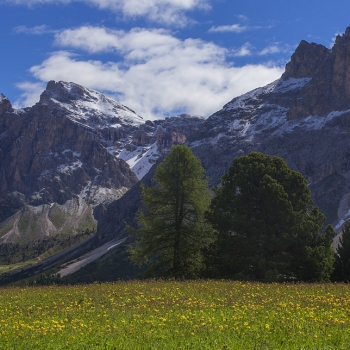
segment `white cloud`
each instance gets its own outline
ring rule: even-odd
[[[285,44],[281,44],[277,42],[266,47],[262,50],[259,53],[260,56],[268,55],[268,54],[287,53],[292,53],[295,48]]]
[[[241,14],[237,16],[238,18],[244,21],[248,21],[248,17],[244,15]]]
[[[4,0],[9,3],[16,4],[23,4],[28,6],[32,6],[38,4],[60,3],[83,2],[97,7],[101,9],[106,9],[118,14],[122,13],[126,17],[137,17],[142,16],[154,21],[169,24],[181,26],[186,24],[188,20],[184,13],[186,11],[191,10],[196,8],[201,9],[209,9],[210,7],[208,3],[209,0]]]
[[[271,54],[280,53],[281,51],[280,47],[279,47],[276,45],[273,45],[266,47],[261,51],[260,50],[259,55],[264,55]]]
[[[120,30],[112,30],[101,27],[84,26],[79,28],[71,30],[72,29],[65,30],[60,33],[55,35],[55,44],[61,46],[76,48],[84,50],[93,53],[111,51],[119,51],[130,56],[127,58],[144,58],[151,56],[165,54],[170,49],[178,43],[178,39],[172,37],[170,33],[163,29],[156,29],[146,30],[139,28],[135,28],[128,32]]]
[[[231,32],[240,33],[249,29],[251,28],[247,26],[242,26],[239,24],[234,24],[232,25],[227,25],[215,27],[211,27],[209,30],[209,32]]]
[[[23,95],[22,93],[19,100],[18,100],[13,104],[14,108],[19,108],[25,106],[31,106],[38,102],[40,94],[42,93],[45,88],[45,83],[43,82],[38,82],[34,83],[30,82],[23,82],[16,85],[19,89],[23,90],[24,91]]]
[[[52,33],[56,32],[56,31],[49,29],[50,28],[46,25],[39,25],[41,26],[37,26],[29,28],[25,26],[17,26],[12,29],[17,33],[22,33],[26,34],[39,35],[48,33]]]
[[[239,48],[235,50],[233,50],[233,55],[237,57],[243,57],[251,55],[251,49],[253,49],[253,46],[248,42]]]
[[[56,44],[64,48],[79,49],[94,53],[108,51],[117,54],[123,58],[120,62],[84,61],[66,50],[53,53],[42,63],[29,69],[31,73],[40,83],[55,80],[71,81],[101,91],[106,92],[146,118],[162,117],[162,113],[175,113],[179,111],[207,116],[216,111],[234,97],[259,86],[263,86],[279,77],[284,72],[281,68],[262,65],[249,65],[242,67],[233,67],[227,63],[226,58],[229,53],[225,48],[197,39],[180,40],[164,30],[134,29],[128,32],[107,30],[106,28],[83,27],[73,30],[66,30],[56,35]],[[32,87],[24,85],[20,87],[28,94]],[[27,105],[33,97],[28,95]]]

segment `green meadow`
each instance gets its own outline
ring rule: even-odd
[[[9,287],[0,289],[0,349],[143,349],[289,349],[349,349],[350,339],[350,287],[345,284],[267,284],[224,281],[132,281],[126,282],[69,286]]]

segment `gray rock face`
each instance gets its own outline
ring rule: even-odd
[[[282,77],[285,79],[291,77],[297,78],[309,76],[313,78],[304,87],[301,92],[303,98],[294,100],[288,112],[288,119],[295,119],[315,115],[324,116],[335,110],[345,110],[350,108],[350,47],[350,27],[346,29],[345,34],[337,36],[333,47],[330,51],[321,45],[307,43],[302,41],[286,67],[286,71]]]

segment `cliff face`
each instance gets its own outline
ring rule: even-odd
[[[287,115],[289,119],[295,119],[315,115],[324,116],[335,110],[345,110],[350,108],[350,26],[343,35],[338,35],[331,50],[327,49],[321,45],[307,43],[302,41],[286,67],[286,71],[282,77],[285,78],[312,78],[308,84],[306,84],[301,93],[303,98],[298,100],[293,101]]]
[[[117,159],[109,154],[93,135],[80,125],[73,122],[64,115],[50,110],[47,106],[37,105],[26,112],[22,111],[18,113],[5,113],[1,118],[0,133],[4,134],[1,140],[1,148],[3,153],[1,165],[3,171],[0,173],[1,187],[1,193],[18,191],[24,195],[28,204],[37,205],[54,202],[62,204],[89,184],[113,188],[130,187],[136,182],[136,178],[124,161]]]

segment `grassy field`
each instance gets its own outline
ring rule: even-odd
[[[289,285],[212,281],[177,282],[171,281],[150,281],[148,282],[125,282],[71,286],[29,287],[25,288],[11,287],[0,289],[0,349],[170,349],[345,349],[350,349],[350,286],[343,284],[301,284]]]

